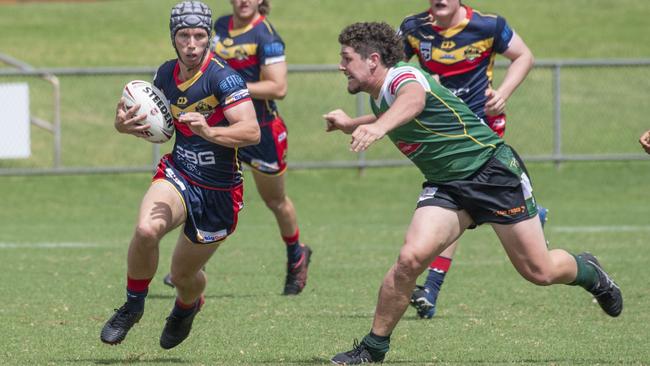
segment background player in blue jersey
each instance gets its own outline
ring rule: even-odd
[[[339,36],[341,59],[339,69],[347,79],[347,88],[350,93],[368,92],[373,114],[352,118],[339,109],[325,115],[328,131],[340,130],[352,136],[350,150],[357,152],[366,150],[385,135],[417,166],[426,179],[397,259],[385,275],[380,289],[371,329],[359,344],[356,339],[352,350],[335,355],[331,360],[335,364],[350,365],[382,362],[389,350],[391,335],[407,308],[415,281],[431,260],[466,231],[476,225],[489,224],[497,235],[512,264],[524,279],[538,286],[561,284],[580,286],[595,296],[602,309],[610,316],[615,317],[621,314],[623,303],[621,291],[590,253],[575,255],[561,249],[549,249],[546,245],[541,224],[537,218],[533,189],[524,164],[513,149],[491,131],[462,101],[415,66],[401,61],[403,54],[399,38],[387,23],[355,23],[345,28]]]
[[[261,131],[261,144],[241,148],[238,153],[241,160],[251,167],[257,190],[267,206],[273,213],[278,224],[281,236],[286,245],[287,259],[287,271],[283,295],[295,295],[300,293],[306,285],[308,267],[312,250],[300,242],[300,235],[295,207],[285,192],[286,155],[288,147],[286,126],[279,114],[274,100],[285,98],[287,90],[287,67],[285,59],[285,44],[266,17],[270,10],[270,0],[231,0],[233,13],[216,19],[214,26],[215,36],[213,43],[213,51],[242,75],[246,82],[254,104]]]
[[[499,137],[503,137],[506,126],[505,108],[508,99],[523,81],[533,65],[533,55],[520,36],[512,30],[504,18],[496,15],[481,13],[457,0],[430,0],[430,8],[426,11],[406,17],[400,26],[399,33],[403,38],[406,60],[416,56],[422,68],[428,72],[437,76],[442,84],[463,100],[475,114],[484,120]],[[435,314],[438,295],[446,274],[450,268],[457,245],[455,242],[431,262],[424,286],[417,286],[413,293],[412,304],[421,318],[431,318]],[[494,61],[497,54],[501,54],[511,61],[500,85],[496,89],[492,86]],[[547,211],[544,207],[538,207],[539,217],[544,226]]]
[[[188,337],[195,316],[201,308],[207,279],[201,269],[224,240],[236,229],[238,211],[243,207],[243,185],[236,154],[237,147],[259,143],[260,134],[253,105],[244,81],[239,74],[209,52],[211,24],[211,10],[200,1],[186,1],[173,6],[170,19],[170,35],[178,58],[164,63],[158,68],[153,84],[163,91],[170,103],[176,129],[176,137],[172,153],[161,158],[153,182],[142,199],[136,226],[128,251],[127,270],[127,300],[103,326],[100,337],[103,342],[110,344],[121,343],[131,328],[142,317],[149,284],[157,270],[160,239],[175,228],[183,224],[171,261],[171,271],[177,294],[177,298],[160,337],[160,346],[166,349],[175,347]],[[139,136],[148,125],[139,126],[147,115],[139,115],[139,105],[126,110],[122,98],[117,105],[115,127],[121,133]]]

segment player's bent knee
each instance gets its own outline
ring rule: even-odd
[[[399,273],[404,275],[408,277],[416,277],[426,268],[427,264],[425,260],[418,258],[418,256],[411,252],[403,250],[400,254],[397,263],[396,269]]]
[[[159,229],[148,223],[141,223],[136,226],[135,233],[135,237],[139,243],[146,244],[144,245],[151,244],[157,245],[158,242],[163,234],[161,233]]]

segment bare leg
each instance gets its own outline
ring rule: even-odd
[[[160,181],[152,183],[142,200],[137,223],[128,251],[128,267],[127,274],[130,278],[139,279],[150,279],[155,275],[158,263],[159,251],[158,243],[164,235],[182,223],[185,218],[185,210],[178,194],[171,186],[165,182]]]
[[[185,304],[193,304],[203,294],[207,281],[205,273],[202,269],[207,262],[217,249],[221,243],[205,244],[197,244],[191,243],[181,232],[173,254],[171,268],[172,280],[177,290],[178,297],[181,302]]]
[[[285,182],[284,175],[267,175],[253,170],[253,176],[259,193],[266,205],[273,213],[279,226],[280,232],[283,237],[289,237],[295,234],[298,228],[296,213],[293,203],[285,193]]]
[[[566,284],[572,282],[577,276],[577,265],[573,256],[565,250],[560,249],[548,250],[540,222],[537,216],[515,224],[509,225],[492,224],[494,229],[511,261],[517,270],[524,278],[533,283],[539,285]]]
[[[426,268],[430,261],[450,244],[456,240],[472,222],[468,214],[464,211],[456,211],[439,207],[429,206],[416,209],[406,235],[405,241],[397,261],[387,273],[380,289],[379,296],[372,328],[373,333],[380,336],[386,336],[390,335],[408,306],[411,293],[417,278]]]

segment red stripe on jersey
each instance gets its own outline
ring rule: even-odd
[[[465,60],[461,61],[457,63],[450,65],[440,63],[433,60],[427,61],[425,64],[428,70],[432,73],[445,77],[447,77],[465,73],[474,69],[481,66],[481,64],[486,58],[490,57],[492,49],[484,51],[477,59],[476,57],[473,61]]]
[[[258,55],[251,55],[246,58],[241,60],[240,60],[236,58],[232,58],[227,60],[228,63],[233,69],[238,70],[244,69],[252,66],[256,66],[259,65],[259,60],[257,56]]]
[[[413,80],[417,80],[415,75],[414,74],[409,72],[404,72],[406,73],[403,73],[398,76],[392,81],[389,89],[391,94],[395,94],[396,90],[403,81],[411,79]]]
[[[239,100],[228,105],[224,107],[223,106],[223,110],[226,110],[235,106],[241,103],[247,101],[251,101],[252,103],[252,99],[250,97],[246,97],[246,98]]]

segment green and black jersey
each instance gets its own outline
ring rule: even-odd
[[[426,91],[426,103],[423,111],[414,119],[388,132],[389,139],[422,171],[427,181],[434,183],[447,182],[466,178],[479,169],[493,154],[497,146],[504,142],[478,117],[474,114],[464,102],[438,83],[428,74],[420,70],[416,65],[400,62],[389,70],[377,100],[371,99],[370,103],[374,114],[378,117],[390,108],[400,87],[411,82],[418,82]]]

